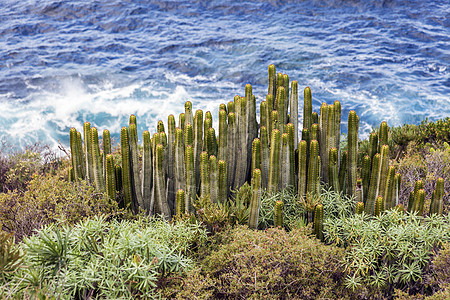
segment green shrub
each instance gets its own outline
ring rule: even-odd
[[[106,195],[96,192],[95,189],[84,182],[76,183],[71,183],[49,174],[45,175],[39,175],[35,174],[29,183],[27,183],[25,192],[15,191],[10,191],[0,194],[0,222],[4,231],[14,234],[17,241],[21,241],[24,237],[29,236],[37,229],[44,225],[52,223],[57,221],[62,223],[71,224],[88,217],[103,214],[118,212],[117,203],[110,202]]]
[[[11,274],[14,273],[21,263],[21,259],[23,255],[21,250],[15,244],[13,235],[2,231],[0,231],[0,284],[4,283]]]
[[[367,287],[382,296],[388,296],[395,288],[404,289],[409,289],[412,294],[420,292],[424,289],[423,281],[428,270],[430,261],[433,253],[433,249],[442,243],[450,241],[450,216],[435,216],[423,218],[412,214],[399,212],[394,209],[383,213],[378,217],[370,217],[364,214],[347,217],[330,218],[324,221],[324,234],[327,241],[347,248],[344,261],[345,267],[349,272],[345,285],[355,290],[361,287]]]
[[[94,217],[81,222],[72,227],[52,225],[43,227],[37,234],[25,239],[23,246],[25,253],[23,267],[18,270],[9,284],[9,289],[19,291],[16,296],[29,297],[39,293],[64,299],[81,299],[94,298],[117,299],[149,299],[158,297],[157,287],[164,284],[173,275],[179,275],[192,268],[193,262],[187,256],[195,245],[202,242],[206,236],[204,231],[198,224],[186,222],[168,223],[162,219],[140,218],[134,221],[107,221],[105,217]]]
[[[424,145],[426,144],[437,145],[441,144],[445,142],[450,143],[450,119],[448,116],[447,118],[435,121],[436,122],[429,122],[428,118],[421,122],[419,126],[419,141]]]
[[[202,267],[190,272],[183,285],[175,285],[165,291],[165,295],[170,298],[187,299],[318,299],[322,298],[335,299],[348,299],[349,295],[346,290],[339,288],[345,278],[343,269],[340,263],[343,259],[343,250],[333,246],[325,246],[316,239],[308,236],[305,229],[294,229],[288,233],[283,229],[270,228],[263,231],[250,230],[245,226],[239,226],[221,234],[220,245],[213,246],[206,257],[201,263]]]

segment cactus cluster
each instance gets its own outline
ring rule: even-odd
[[[231,191],[239,188],[247,182],[252,184],[249,224],[250,228],[257,228],[260,199],[263,192],[274,193],[286,188],[295,190],[299,199],[307,204],[310,222],[314,221],[317,238],[323,239],[322,228],[323,208],[319,199],[321,184],[326,184],[338,193],[344,193],[357,198],[356,213],[378,214],[398,205],[401,177],[389,163],[388,128],[385,122],[381,123],[378,133],[371,133],[369,154],[364,158],[360,167],[362,179],[358,178],[357,167],[359,116],[352,110],[348,116],[347,151],[340,151],[341,127],[341,105],[338,100],[331,104],[321,103],[319,113],[313,112],[311,88],[305,87],[303,97],[303,125],[299,128],[298,114],[298,82],[290,80],[288,75],[276,72],[275,66],[271,64],[268,68],[268,93],[260,105],[259,125],[257,121],[256,98],[249,83],[245,87],[244,96],[236,95],[232,101],[219,105],[218,122],[218,134],[213,124],[213,115],[208,111],[196,110],[194,114],[192,103],[187,100],[184,113],[179,114],[177,125],[174,115],[169,115],[166,125],[160,120],[157,125],[157,132],[152,137],[148,131],[144,131],[142,137],[143,147],[139,145],[136,116],[131,115],[128,126],[121,128],[121,164],[115,164],[111,149],[110,133],[106,129],[103,133],[103,146],[101,150],[97,129],[86,122],[83,127],[83,135],[74,128],[70,129],[70,143],[72,155],[72,165],[70,176],[75,180],[87,180],[114,199],[121,197],[123,206],[137,212],[143,211],[150,215],[160,214],[168,219],[175,215],[193,213],[193,202],[198,197],[210,197],[212,202],[227,203]],[[439,180],[432,198],[430,213],[442,213],[443,183]],[[410,210],[423,211],[423,193],[419,185],[411,197]],[[282,214],[283,202],[274,206],[275,224],[282,226]]]

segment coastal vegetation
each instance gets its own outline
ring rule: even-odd
[[[339,100],[313,109],[311,91],[307,86],[303,93],[302,123],[298,120],[299,110],[298,84],[270,65],[268,69],[268,94],[258,107],[251,85],[245,85],[245,94],[219,106],[218,126],[214,128],[212,113],[193,109],[193,103],[186,101],[185,112],[177,117],[169,115],[166,123],[159,121],[154,135],[144,130],[140,145],[137,130],[137,118],[132,114],[128,126],[122,126],[120,144],[114,147],[108,129],[100,133],[87,121],[81,131],[70,129],[70,149],[60,148],[68,155],[60,157],[46,147],[35,146],[18,153],[7,154],[3,149],[0,159],[0,297],[7,299],[118,299],[158,298],[179,299],[426,299],[449,299],[450,293],[450,118],[392,127],[383,121],[365,140],[359,136],[359,115],[350,110],[345,124]]]

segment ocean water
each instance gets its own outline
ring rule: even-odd
[[[259,105],[267,93],[267,66],[272,64],[298,82],[301,90],[308,86],[312,89],[314,111],[318,110],[321,102],[342,101],[343,123],[352,108],[360,117],[360,135],[364,136],[384,119],[390,125],[418,123],[426,117],[433,120],[450,116],[450,4],[449,0],[427,1],[362,1],[353,0],[317,1],[221,1],[73,0],[2,0],[0,7],[0,139],[18,147],[40,142],[56,147],[60,143],[67,147],[71,126],[81,130],[83,122],[89,121],[100,130],[109,129],[118,142],[121,126],[127,125],[130,114],[137,114],[139,131],[147,129],[155,133],[157,120],[167,121],[168,114],[177,115],[184,111],[184,102],[190,100],[194,108],[212,112],[217,127],[218,104],[230,102],[236,94],[243,95],[245,84],[251,83]]]

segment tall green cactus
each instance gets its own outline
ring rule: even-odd
[[[329,180],[329,184],[333,189],[335,192],[339,193],[340,191],[339,184],[338,163],[338,152],[337,148],[334,147],[329,149],[329,164],[328,168]]]
[[[265,126],[261,126],[260,130],[261,144],[261,173],[262,189],[266,189],[268,185],[269,169],[269,158],[270,156],[269,141],[267,129]]]
[[[278,192],[279,176],[279,170],[280,148],[280,142],[281,134],[279,130],[275,129],[272,132],[270,152],[269,172],[268,189],[268,193],[274,193]]]
[[[279,166],[280,171],[279,188],[281,190],[282,190],[289,186],[290,182],[291,182],[290,175],[290,165],[291,163],[289,155],[289,150],[288,135],[287,133],[283,133],[281,139],[281,158]]]
[[[314,112],[311,114],[312,124],[318,124],[319,122],[319,117],[317,112]]]
[[[179,126],[182,130],[184,133],[185,127],[185,113],[180,113],[179,118]]]
[[[261,154],[261,140],[257,138],[256,137],[253,141],[252,146],[252,175],[254,169],[261,169],[261,159],[262,161]]]
[[[91,183],[94,183],[94,169],[93,164],[92,157],[91,134],[91,126],[89,122],[85,122],[83,126],[84,144],[85,162],[86,176],[86,180]]]
[[[203,122],[203,110],[196,110],[193,122],[193,143],[194,159],[194,163],[195,177],[197,192],[200,188],[200,156],[203,149]]]
[[[277,200],[274,206],[274,226],[277,227],[283,227],[283,207],[284,205],[282,201],[281,200]]]
[[[319,125],[317,123],[313,123],[311,127],[310,140],[310,141],[315,140],[319,141]]]
[[[423,181],[421,180],[417,180],[415,184],[414,189],[411,193],[410,195],[408,208],[408,212],[414,212],[414,211],[418,212],[419,210],[419,205],[418,207],[419,201],[416,201],[417,197],[417,192],[422,189],[424,188]]]
[[[371,169],[371,157],[367,154],[363,159],[361,170],[362,180],[362,184],[364,203],[365,203],[367,199],[370,181]]]
[[[142,178],[143,176],[141,191],[142,189],[143,203],[143,207],[148,213],[151,209],[151,202],[152,196],[151,194],[153,185],[152,150],[149,131],[145,130],[143,133],[143,146],[142,169]]]
[[[228,115],[228,121],[227,144],[227,178],[227,184],[230,188],[234,188],[234,178],[236,167],[236,156],[237,136],[236,115],[231,111]]]
[[[394,198],[395,190],[394,184],[395,182],[395,167],[393,166],[389,166],[387,173],[387,177],[385,189],[382,195],[384,196],[385,202],[385,208],[388,209],[395,207],[395,196]]]
[[[268,66],[268,83],[269,81],[268,88],[268,95],[272,95],[273,98],[273,100],[276,94],[276,69],[274,65],[272,64]],[[269,108],[273,109],[273,105],[271,108],[269,105]]]
[[[342,151],[341,156],[339,170],[339,185],[341,192],[345,194],[347,190],[347,178],[348,173],[347,169],[348,169],[347,165],[348,159],[347,160],[348,154],[348,152],[346,151]]]
[[[128,128],[124,126],[121,130],[121,144],[122,166],[122,179],[123,191],[124,207],[126,208],[133,209],[132,188],[131,183],[132,185],[131,173],[130,164],[131,166],[130,157],[130,149],[128,132]]]
[[[193,117],[192,104],[190,101],[186,101],[185,104],[185,108],[184,119],[185,117],[184,123],[185,128],[187,124],[189,124],[193,125],[194,123]]]
[[[324,208],[322,204],[317,204],[315,208],[314,223],[314,229],[317,240],[318,239],[322,241],[324,240],[323,231],[323,224],[324,212]]]
[[[156,171],[155,169],[156,176],[155,189],[156,197],[156,201],[157,211],[161,212],[161,213],[165,219],[171,219],[171,214],[170,209],[167,201],[166,194],[166,188],[164,158],[164,147],[161,143],[156,146],[155,156],[156,164]]]
[[[210,195],[210,183],[209,176],[210,178],[209,165],[209,158],[208,153],[205,151],[200,154],[200,176],[201,184],[200,195],[202,198],[206,197]]]
[[[384,210],[384,200],[382,196],[379,196],[376,198],[374,212],[374,216],[380,216],[381,214]]]
[[[328,140],[327,137],[327,124],[332,122],[328,122],[328,106],[325,102],[320,106],[319,125],[319,151],[322,163],[321,168],[321,172],[323,181],[328,184],[328,174],[327,170],[328,164],[328,157],[329,151],[327,145]]]
[[[112,154],[107,154],[106,157],[106,190],[108,197],[111,201],[115,201],[116,197],[116,191],[114,173],[114,160]]]
[[[218,197],[218,201],[221,203],[226,203],[227,199],[228,192],[227,179],[227,165],[225,161],[223,160],[219,160],[218,165],[218,186],[219,190]]]
[[[372,132],[369,137],[369,153],[370,159],[373,159],[373,157],[376,153],[380,153],[378,151],[378,135],[376,132]]]
[[[176,198],[176,215],[180,217],[185,214],[185,194],[184,190],[180,189],[177,191]]]
[[[382,145],[381,148],[381,160],[380,175],[379,194],[381,194],[386,201],[386,195],[383,193],[385,193],[388,176],[389,160],[389,146],[387,145]]]
[[[355,195],[356,190],[357,162],[358,140],[359,118],[355,111],[350,111],[348,119],[348,161],[347,165],[348,169],[348,178],[347,195]]]
[[[299,142],[298,150],[299,148],[298,155],[298,162],[299,160],[298,169],[298,199],[300,199],[304,198],[306,193],[307,179],[307,143],[304,139]]]
[[[364,203],[362,202],[358,202],[356,205],[355,210],[355,214],[362,214],[364,211]]]
[[[279,129],[283,135],[284,132],[284,124],[286,124],[286,108],[285,110],[286,95],[285,88],[282,86],[278,87],[277,88],[277,99],[276,97],[278,116],[279,126],[278,130]]]
[[[424,189],[420,189],[414,193],[414,206],[415,210],[419,216],[423,216],[424,205],[425,197],[425,191]]]
[[[317,140],[312,140],[310,146],[310,153],[308,170],[307,185],[307,199],[311,197],[315,197],[319,188],[319,170],[320,166],[319,161],[319,144]]]
[[[103,129],[103,156],[102,154],[103,160],[103,175],[105,179],[106,177],[106,157],[107,155],[112,153],[111,139],[109,130],[105,129],[104,131]]]
[[[114,176],[115,178],[115,182],[116,192],[121,193],[123,192],[122,175],[122,169],[121,165],[115,165],[114,172],[115,172]]]
[[[379,152],[381,152],[381,147],[385,145],[388,145],[388,126],[386,122],[384,121],[380,124],[379,133],[379,145],[378,143]]]
[[[432,194],[432,198],[429,211],[430,211],[430,215],[442,215],[443,210],[443,206],[444,186],[444,179],[441,177],[437,179],[436,183],[436,187]]]
[[[397,173],[396,173],[394,177],[394,190],[395,206],[398,206],[399,204],[400,195],[401,179],[401,174]]]
[[[256,168],[257,169],[253,169],[252,176],[252,182],[251,186],[252,190],[252,195],[250,205],[249,221],[248,222],[249,228],[253,229],[257,229],[258,225],[259,208],[261,195],[261,172],[260,170]]]
[[[298,136],[298,130],[299,132],[298,123],[298,83],[295,79],[291,84],[290,105],[290,121],[294,126],[294,144],[296,148],[297,146],[299,141]]]
[[[375,201],[378,196],[380,174],[379,169],[380,171],[380,165],[381,155],[378,153],[374,155],[372,162],[372,170],[371,174],[370,183],[367,199],[365,205],[365,210],[366,214],[373,215],[374,211]]]
[[[312,96],[310,87],[306,87],[304,90],[304,97],[303,116],[303,129],[307,129],[310,133],[311,131],[311,127],[313,123],[312,120]]]
[[[186,189],[185,174],[185,151],[183,137],[183,130],[180,128],[176,128],[175,134],[174,151],[174,170],[175,184],[175,188],[177,191],[181,189],[184,190]]]
[[[341,104],[337,99],[334,103],[334,117],[335,123],[334,127],[335,133],[335,146],[333,147],[336,147],[338,151],[338,156],[339,158],[340,140],[341,131],[340,133],[341,114]],[[338,164],[339,166],[339,161]]]
[[[135,209],[144,208],[144,204],[143,197],[141,189],[142,189],[142,183],[140,175],[139,156],[138,144],[136,123],[130,123],[129,129],[130,137],[130,150],[132,177],[132,181],[133,185],[132,190],[134,195],[133,198],[135,198],[137,202],[137,206]]]
[[[211,155],[209,158],[210,180],[210,194],[211,200],[214,204],[218,202],[219,194],[219,185],[218,168],[218,164],[217,159],[215,155]]]
[[[83,179],[82,168],[81,163],[82,165],[82,154],[79,150],[77,134],[77,132],[75,128],[71,128],[70,133],[70,140],[71,156],[72,164],[75,180],[78,180]]]
[[[194,169],[194,158],[193,149],[191,145],[187,145],[185,148],[185,176],[186,188],[185,209],[187,214],[193,211],[192,203],[196,200],[196,189]]]
[[[91,128],[91,142],[93,158],[94,166],[94,171],[95,185],[97,190],[101,191],[105,191],[105,181],[103,175],[102,157],[101,157],[99,145],[98,132],[96,127],[92,127],[94,128]]]
[[[229,101],[227,104],[227,112],[228,114],[233,113],[235,113],[235,105],[233,101]]]
[[[219,131],[218,152],[218,159],[226,161],[227,159],[227,131],[228,127],[227,120],[227,115],[226,111],[222,109],[222,110],[219,111]]]

